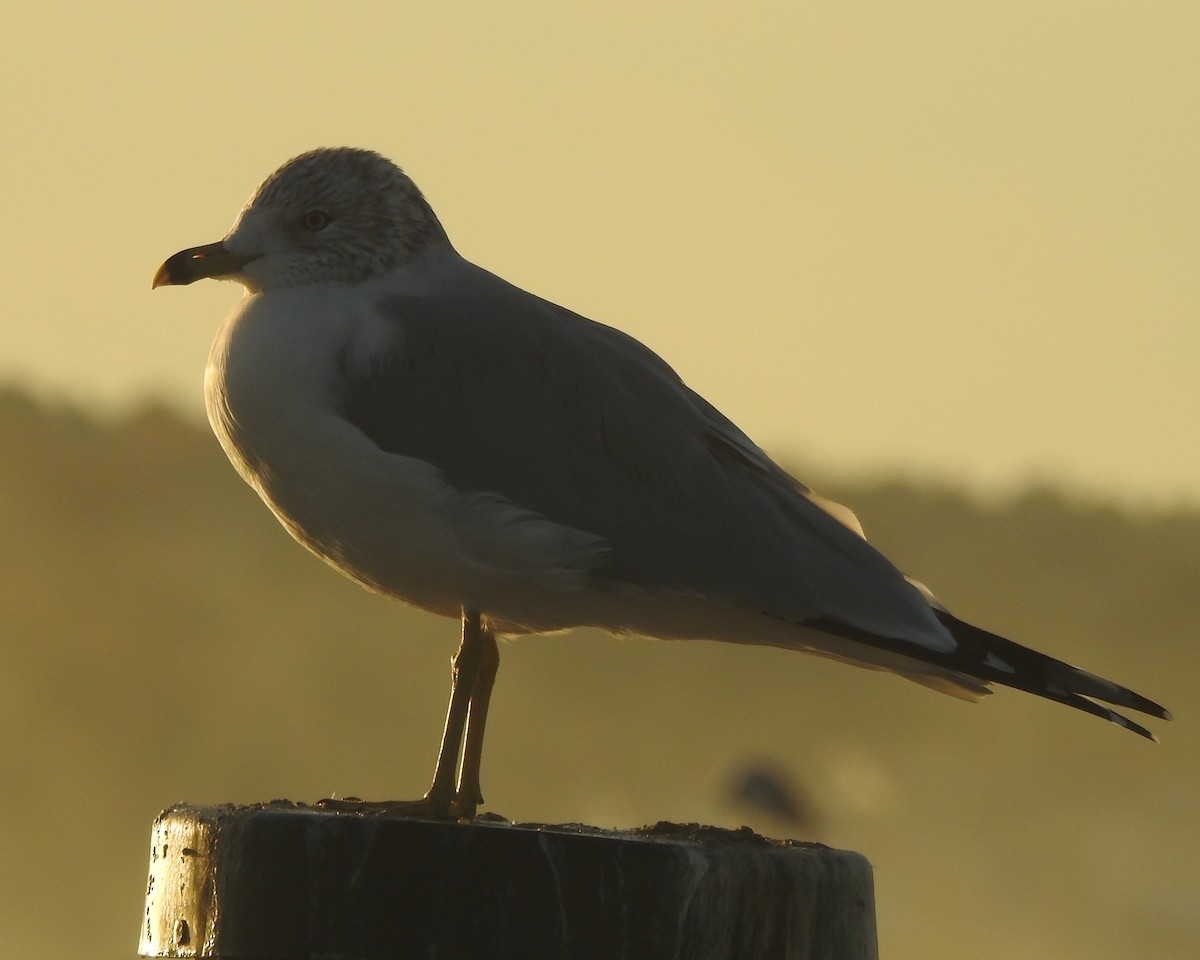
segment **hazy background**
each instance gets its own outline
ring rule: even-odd
[[[177,249],[220,238],[256,184],[288,157],[318,145],[370,146],[401,162],[427,194],[461,252],[512,281],[645,340],[762,444],[838,466],[926,474],[991,486],[1042,476],[1139,501],[1200,500],[1200,448],[1193,427],[1198,402],[1200,170],[1200,7],[1193,3],[962,2],[669,4],[623,3],[386,4],[212,3],[179,8],[148,4],[8,6],[0,51],[6,229],[0,235],[8,308],[0,372],[89,404],[121,405],[150,391],[197,413],[200,371],[212,330],[239,293],[231,285],[149,292],[154,267]]]
[[[1127,682],[1177,709],[1162,747],[1013,692],[974,709],[897,681],[774,651],[554,638],[506,648],[485,774],[489,805],[516,819],[580,819],[616,826],[669,817],[785,830],[723,800],[726,781],[748,762],[770,762],[803,785],[816,809],[812,837],[863,851],[876,864],[885,957],[1192,957],[1200,935],[1197,810],[1200,743],[1191,714],[1200,562],[1198,403],[1200,13],[1193,3],[1014,3],[988,6],[917,1],[905,4],[480,5],[268,4],[7,6],[0,48],[5,319],[0,344],[0,462],[0,765],[0,954],[37,957],[133,955],[151,817],[168,802],[415,793],[425,785],[440,720],[455,627],[367,596],[294,547],[237,479],[200,426],[199,383],[209,338],[239,292],[218,283],[149,294],[154,267],[176,249],[220,238],[257,182],[289,156],[323,143],[370,146],[398,160],[421,185],[462,253],[524,287],[643,339],[778,458],[858,507],[876,541],[966,616]]]

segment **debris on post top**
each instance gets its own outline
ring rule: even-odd
[[[606,831],[578,825],[513,825],[499,819],[459,823],[387,816],[333,813],[279,801],[250,807],[180,805],[167,810],[155,821],[140,953],[144,957],[283,958],[338,960],[437,956],[441,960],[569,958],[712,960],[755,958],[873,960],[877,957],[871,865],[860,855],[813,844],[768,840],[749,831],[664,823],[634,831]]]

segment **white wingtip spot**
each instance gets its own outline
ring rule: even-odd
[[[997,670],[1010,674],[1015,674],[1015,669],[1007,663],[1001,660],[993,654],[989,652],[986,656],[983,662],[985,665]]]

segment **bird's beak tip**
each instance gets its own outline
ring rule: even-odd
[[[164,285],[174,285],[176,281],[173,278],[167,262],[164,262],[158,269],[155,274],[152,281],[152,290]]]

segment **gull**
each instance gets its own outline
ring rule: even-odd
[[[461,643],[452,661],[451,695],[432,785],[418,801],[330,802],[336,809],[369,807],[441,817],[471,818],[482,801],[479,774],[488,704],[499,661],[496,637],[592,626],[617,634],[758,644],[807,652],[895,674],[963,699],[978,700],[994,682],[1069,705],[1155,740],[1153,733],[1102,703],[1171,719],[1166,709],[1120,685],[957,619],[919,582],[904,575],[868,543],[854,514],[793,478],[647,347],[628,335],[527,293],[459,256],[427,200],[405,172],[375,151],[326,147],[292,158],[262,183],[220,242],[183,250],[164,261],[153,287],[217,278],[240,282],[247,294],[217,332],[206,369],[205,394],[209,423],[236,470],[298,542],[362,586],[422,609],[461,620]]]

